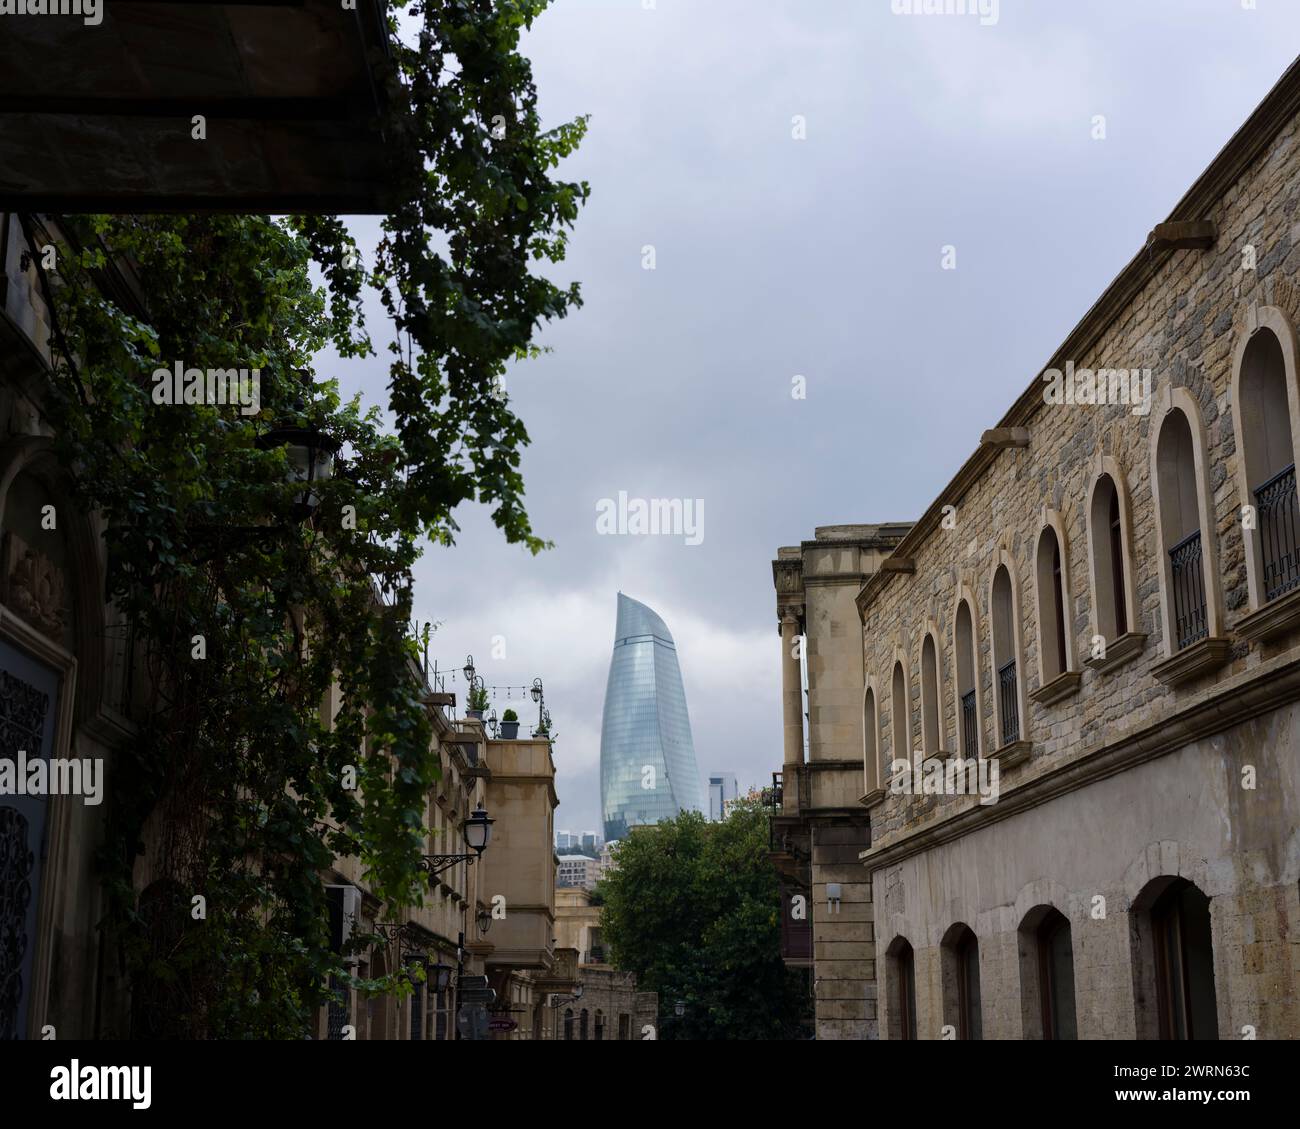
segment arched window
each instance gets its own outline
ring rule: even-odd
[[[1103,473],[1096,479],[1089,509],[1089,521],[1094,609],[1094,628],[1108,647],[1122,636],[1134,630],[1128,604],[1128,578],[1125,553],[1126,539],[1119,489],[1110,473]]]
[[[1164,422],[1159,439],[1157,461],[1161,499],[1160,519],[1171,578],[1171,605],[1174,647],[1180,650],[1208,636],[1209,628],[1207,591],[1203,565],[1203,531],[1201,527],[1193,442],[1189,420],[1181,411],[1172,411]]]
[[[594,1028],[594,1041],[603,1041],[605,1024],[602,1009],[597,1009],[595,1013]]]
[[[1068,612],[1061,542],[1054,528],[1049,524],[1040,533],[1036,557],[1036,584],[1039,620],[1041,679],[1044,687],[1071,669],[1067,638],[1067,618]]]
[[[907,682],[902,662],[896,662],[893,670],[891,704],[892,752],[894,759],[912,761],[912,744],[910,709],[908,698]]]
[[[620,1013],[618,1019],[618,1039],[621,1041],[627,1041],[631,1039],[631,1018],[629,1014],[625,1013]]]
[[[580,1011],[579,1024],[579,1037],[581,1041],[587,1041],[589,1032],[589,1015],[588,1010],[584,1008]]]
[[[1018,650],[1016,634],[1018,628],[1016,620],[1014,592],[1008,567],[1002,563],[995,571],[991,591],[992,637],[995,683],[994,692],[1000,747],[1016,744],[1021,738],[1021,672],[1017,659]]]
[[[1134,901],[1131,912],[1135,957],[1134,967],[1137,1037],[1184,1040],[1219,1038],[1211,921],[1208,897],[1191,882],[1175,876],[1162,876],[1151,881]]]
[[[970,603],[963,598],[958,604],[955,616],[954,641],[955,675],[958,713],[959,747],[965,758],[979,757],[981,729],[978,706],[978,694],[976,678],[977,656],[974,625]]]
[[[566,1008],[564,1015],[564,1040],[573,1040],[574,1036],[574,1011],[570,1008]]]
[[[933,634],[927,633],[922,644],[921,659],[921,727],[922,749],[926,755],[939,752],[942,748],[942,736],[940,700],[940,683],[937,651]]]
[[[864,744],[864,775],[865,790],[868,795],[881,788],[880,754],[878,744],[879,725],[874,688],[868,686],[864,693],[863,720]]]
[[[941,947],[941,967],[943,991],[944,1023],[953,1027],[959,1039],[982,1039],[982,1029],[978,942],[972,930],[964,924],[959,923],[952,926],[945,935]]]
[[[1261,326],[1248,342],[1238,364],[1238,430],[1245,482],[1244,505],[1254,507],[1254,523],[1243,522],[1250,561],[1252,603],[1258,607],[1300,586],[1300,522],[1295,471],[1295,454],[1288,397],[1286,364],[1281,340],[1273,330]]]
[[[1068,921],[1056,908],[1040,904],[1024,917],[1019,930],[1022,1011],[1025,1039],[1077,1039],[1071,928]]]
[[[889,1001],[888,1037],[897,1040],[917,1040],[914,955],[911,945],[903,937],[898,937],[891,943],[886,955]]]

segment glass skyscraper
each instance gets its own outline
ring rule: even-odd
[[[683,686],[674,641],[662,619],[647,606],[619,592],[615,640],[604,704],[601,743],[601,786],[605,841],[622,839],[630,827],[674,817],[680,810],[703,810],[703,790],[697,766]]]

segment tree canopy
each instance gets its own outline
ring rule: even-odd
[[[685,812],[660,824],[635,828],[619,843],[618,868],[605,878],[602,934],[617,967],[637,973],[639,987],[660,993],[660,1039],[774,1039],[795,1037],[809,1004],[804,978],[786,968],[780,955],[778,876],[767,858],[768,836],[766,808],[744,801],[733,806],[727,820],[713,824],[697,812]],[[673,1008],[678,999],[686,1004],[684,1016],[676,1019]]]

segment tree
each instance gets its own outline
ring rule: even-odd
[[[779,952],[779,878],[767,858],[768,834],[766,809],[740,800],[723,823],[710,823],[698,812],[683,812],[672,820],[634,829],[620,844],[618,869],[606,877],[602,933],[617,967],[636,973],[640,987],[660,993],[660,1039],[773,1039],[794,1037],[809,1006],[802,978],[786,968]],[[680,1020],[672,1013],[678,999],[687,1005]]]
[[[541,271],[559,260],[587,188],[550,175],[582,138],[584,119],[542,131],[530,64],[519,52],[519,35],[546,6],[544,0],[397,0],[420,19],[416,43],[394,42],[384,127],[394,189],[375,263],[365,265],[337,216],[64,216],[50,234],[19,218],[53,320],[52,369],[41,407],[77,503],[105,523],[106,592],[147,683],[148,700],[130,703],[140,733],[114,755],[114,800],[99,861],[108,896],[103,928],[136,992],[170,1000],[168,1032],[196,1037],[302,1037],[309,1029],[330,978],[349,974],[329,945],[323,874],[337,856],[360,858],[372,893],[393,905],[419,904],[428,792],[440,775],[411,632],[411,569],[425,538],[447,545],[455,536],[454,507],[472,499],[487,506],[507,541],[542,550],[525,512],[519,458],[529,439],[503,388],[507,363],[536,354],[536,330],[579,305],[578,286],[557,287]],[[378,411],[340,400],[335,382],[315,379],[311,361],[329,343],[342,357],[374,354],[360,311],[365,286],[376,288],[396,330],[388,373],[392,434]],[[303,521],[284,448],[260,443],[274,425],[315,428],[342,449],[337,474],[313,490],[319,505]],[[248,415],[226,403],[160,400],[157,373],[173,368],[257,372],[260,404]],[[159,898],[164,929],[141,915],[133,879],[151,819],[169,829],[158,876],[207,901],[202,928],[176,924],[187,902]],[[320,702],[333,684],[342,694],[337,714],[324,720]],[[38,248],[55,243],[57,267],[45,270]],[[313,261],[328,285],[312,286]]]

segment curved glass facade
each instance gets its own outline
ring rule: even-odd
[[[601,786],[605,841],[623,839],[629,827],[655,823],[685,810],[703,810],[703,789],[697,767],[683,686],[674,641],[662,619],[648,607],[619,593],[615,642],[604,703],[601,743]]]

